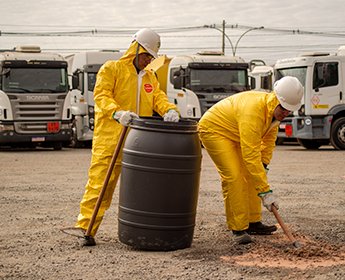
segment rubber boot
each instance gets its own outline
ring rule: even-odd
[[[241,244],[247,244],[252,242],[252,238],[248,235],[246,231],[234,231],[233,229],[233,239],[236,243]]]
[[[269,225],[271,226],[265,225],[260,221],[261,222],[251,223],[249,224],[249,228],[245,231],[249,234],[253,235],[257,234],[258,235],[266,235],[270,234],[278,229],[277,228],[275,225]]]

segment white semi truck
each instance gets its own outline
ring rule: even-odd
[[[68,143],[70,139],[71,129],[71,117],[70,100],[68,93],[67,63],[61,55],[42,52],[39,46],[18,46],[11,50],[0,50],[0,146],[21,147],[52,147],[56,150],[60,150],[64,143]]]
[[[81,52],[64,57],[68,62],[68,73],[71,80],[72,87],[70,92],[72,113],[72,127],[71,146],[77,148],[85,145],[89,147],[92,141],[94,126],[94,108],[95,102],[93,96],[93,91],[96,81],[97,72],[104,63],[110,60],[117,60],[125,53],[117,51],[90,51],[86,52]]]
[[[208,109],[220,100],[236,93],[244,91],[249,89],[248,80],[248,63],[239,57],[227,56],[219,52],[198,52],[198,54],[177,56],[170,58],[166,56],[161,56],[153,61],[147,68],[152,69],[156,74],[161,88],[167,95],[168,99],[178,107],[182,118],[199,120],[203,114]]]
[[[344,97],[345,87],[345,46],[341,46],[336,55],[329,55],[329,53],[318,52],[305,54],[300,57],[278,60],[275,65],[276,75],[276,79],[289,75],[297,77],[304,87],[304,96],[301,108],[294,112],[293,116],[285,119],[280,125],[278,137],[291,137],[296,138],[301,145],[308,149],[317,149],[321,146],[331,143],[335,149],[345,150],[345,101]]]
[[[274,66],[268,65],[266,65],[264,61],[260,60],[253,60],[249,62],[250,67],[249,72],[248,71],[250,88],[251,90],[269,92],[273,91],[273,87],[275,79],[274,78]],[[262,64],[258,64],[258,62],[260,63]]]

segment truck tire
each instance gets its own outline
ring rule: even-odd
[[[54,142],[53,145],[54,150],[62,150],[62,142],[60,141],[56,142]]]
[[[70,143],[71,141],[71,147],[74,148],[79,148],[83,146],[83,143],[77,139],[77,127],[76,122],[77,121],[73,120],[71,130],[72,131],[71,134]]]
[[[335,149],[341,150],[345,150],[345,117],[344,117],[337,119],[332,125],[332,127],[330,141],[332,145]]]
[[[323,143],[316,140],[302,139],[297,139],[299,144],[305,148],[308,149],[316,150],[317,149],[321,146],[323,145]]]
[[[277,137],[276,141],[276,145],[282,145],[283,144],[285,139],[281,137]]]

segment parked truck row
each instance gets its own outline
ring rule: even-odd
[[[305,89],[302,107],[281,122],[278,134],[279,143],[288,138],[297,139],[300,144],[310,150],[330,143],[337,149],[345,149],[345,106],[343,97],[345,74],[345,47],[340,47],[338,53],[334,56],[324,53],[312,53],[295,58],[278,60],[275,65],[267,65],[261,60],[254,60],[248,63],[239,57],[227,56],[218,52],[200,52],[196,54],[171,57],[161,56],[153,61],[148,67],[156,73],[161,88],[167,95],[168,99],[178,107],[182,118],[198,120],[206,110],[222,99],[242,91],[249,90],[272,91],[274,82],[284,76],[288,75],[298,77]],[[61,149],[62,145],[67,143],[74,147],[89,146],[92,142],[94,123],[94,106],[93,91],[98,70],[107,60],[118,60],[124,53],[117,51],[92,51],[76,53],[64,58],[57,54],[42,53],[38,46],[20,46],[12,50],[0,50],[0,146],[9,145],[13,147],[28,146],[51,146],[55,149]]]
[[[153,61],[148,67],[156,73],[161,88],[167,95],[168,99],[178,107],[182,118],[198,120],[207,109],[220,100],[233,94],[249,89],[248,78],[248,65],[243,59],[231,56],[227,56],[217,52],[201,52],[194,55],[177,56],[172,58],[165,56],[161,56]],[[71,85],[72,131],[71,143],[72,147],[79,147],[90,144],[92,140],[93,131],[94,111],[93,89],[95,84],[97,73],[102,64],[109,60],[117,60],[124,54],[117,51],[99,51],[95,52],[82,52],[65,57],[68,63],[68,70]]]

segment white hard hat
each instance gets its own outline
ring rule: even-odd
[[[301,106],[301,101],[304,93],[304,89],[302,85],[299,80],[295,77],[289,76],[285,76],[275,82],[274,87],[274,91],[277,98],[281,105],[281,106],[290,111],[294,111],[298,110]]]
[[[139,30],[133,37],[141,46],[153,56],[156,58],[158,57],[158,53],[160,46],[160,36],[154,31],[150,29],[146,28]]]

